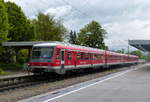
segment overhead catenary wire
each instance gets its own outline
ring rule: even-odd
[[[70,6],[75,10],[79,12],[81,14],[88,17],[88,15],[84,12],[80,10],[80,9],[73,5],[69,2],[66,0],[61,0],[62,2]],[[121,43],[124,43],[126,45],[128,44],[124,42],[126,40],[123,41],[119,39],[117,40]],[[88,0],[84,1],[85,3],[84,4],[88,2]],[[118,35],[117,37],[119,38]]]
[[[123,50],[128,49],[126,50],[129,55],[130,49],[129,42],[128,44],[129,39],[126,39],[122,40],[124,39],[120,40],[120,37],[116,35],[112,35],[118,38],[117,41],[118,39],[119,43],[124,43],[124,45],[122,49],[125,49]],[[111,42],[113,43],[112,40]],[[133,36],[132,37],[133,39]],[[127,42],[127,43],[126,44],[126,42]],[[125,45],[126,45],[126,46],[125,47]]]

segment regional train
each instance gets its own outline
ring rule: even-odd
[[[52,42],[48,43],[41,43],[33,45],[31,56],[30,60],[28,64],[28,69],[30,72],[37,73],[41,73],[54,72],[58,74],[64,74],[68,71],[72,70],[78,70],[82,69],[86,70],[88,68],[97,68],[109,66],[113,65],[117,65],[132,64],[138,63],[139,59],[137,56],[130,55],[126,54],[117,53],[104,50],[100,50],[100,49],[82,46],[67,43],[59,42]]]

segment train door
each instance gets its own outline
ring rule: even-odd
[[[105,62],[104,67],[108,68],[106,67],[108,67],[108,57],[109,57],[107,52],[105,50],[104,57],[104,64]]]
[[[90,61],[89,64],[90,62],[92,69],[93,67],[93,54],[91,53],[89,53],[90,58],[89,61]]]
[[[64,63],[65,65],[65,49],[61,49],[61,55],[60,53],[61,56],[60,61],[61,67],[59,71],[59,74],[65,74],[66,72],[65,67]]]
[[[77,68],[77,52],[75,50],[73,53],[73,62],[74,68]]]
[[[64,58],[65,53],[64,49],[62,50],[61,51],[61,68],[64,68],[65,59],[64,61],[65,56]]]
[[[124,56],[122,54],[121,59],[122,64],[124,64]]]
[[[73,52],[71,50],[67,50],[66,53],[66,60],[65,61],[67,62],[65,62],[68,69],[72,68],[73,64]]]

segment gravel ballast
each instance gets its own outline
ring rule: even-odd
[[[0,92],[0,102],[15,102],[19,100],[31,97],[37,95],[44,93],[49,92],[62,88],[73,85],[79,83],[94,79],[100,77],[113,73],[125,70],[136,67],[137,65],[136,66],[124,67],[118,68],[120,67],[116,68],[109,68],[108,70],[95,72],[93,73],[89,73],[84,75],[80,74],[78,76],[78,74],[70,78],[63,79],[61,80],[57,80],[53,82],[47,82],[40,84],[27,87],[21,88],[16,89],[3,92]]]

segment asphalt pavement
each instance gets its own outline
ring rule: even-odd
[[[19,101],[22,102],[150,102],[150,64],[143,64],[145,65],[140,65],[131,69],[126,71],[120,72],[103,77],[99,78],[86,82],[66,88],[59,90],[34,97],[29,99]]]

